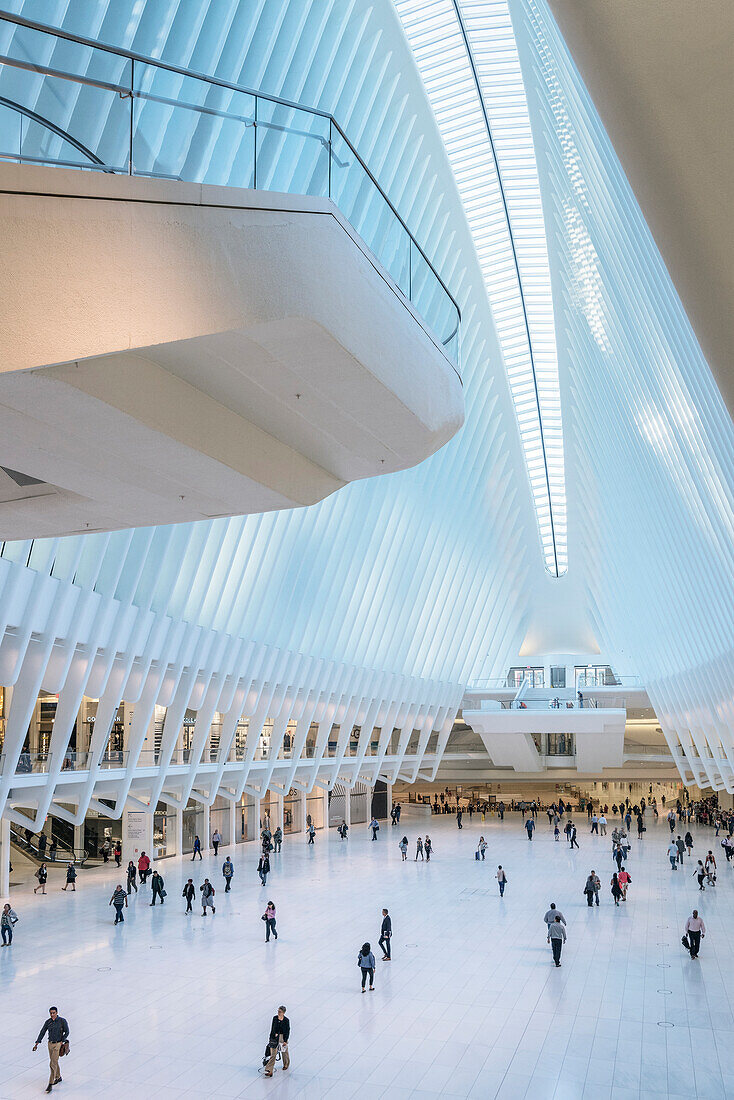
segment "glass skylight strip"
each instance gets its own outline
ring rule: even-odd
[[[546,566],[551,575],[560,576],[567,571],[567,528],[563,442],[553,306],[542,205],[525,92],[507,0],[395,0],[446,146],[471,229],[492,310],[518,421]]]

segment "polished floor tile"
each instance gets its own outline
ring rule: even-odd
[[[666,855],[668,825],[650,822],[644,840],[633,844],[628,867],[633,879],[627,903],[615,909],[607,886],[613,869],[610,840],[579,829],[580,851],[555,843],[542,817],[533,841],[528,843],[519,815],[468,821],[460,832],[452,816],[428,819],[409,807],[398,830],[386,826],[373,844],[365,827],[354,827],[347,842],[322,831],[311,848],[300,835],[287,837],[266,889],[258,883],[255,845],[240,845],[199,861],[172,859],[160,864],[168,894],[165,906],[149,907],[149,886],[131,897],[124,924],[114,928],[109,898],[120,875],[114,868],[81,870],[76,894],[61,893],[58,872],[52,872],[47,896],[33,895],[29,884],[13,889],[13,905],[20,917],[12,947],[0,949],[0,1100],[38,1096],[48,1079],[45,1049],[30,1050],[52,1002],[70,1021],[72,1053],[62,1066],[66,1099],[120,1095],[138,1098],[366,1098],[440,1097],[626,1100],[663,1096],[716,1100],[734,1095],[731,1029],[734,1018],[734,942],[730,934],[734,870],[721,855],[717,888],[699,894],[690,863],[672,873]],[[267,1081],[258,1074],[271,1016],[285,1002],[292,1024],[291,1069]],[[181,888],[190,874],[198,886],[207,874],[218,889],[216,915],[185,914]],[[552,900],[568,919],[568,937],[560,969],[553,968],[541,918]],[[679,944],[684,921],[696,905],[708,926],[699,961],[692,961]],[[430,864],[401,860],[397,841],[404,832],[411,842],[429,830],[436,850]],[[378,958],[374,992],[361,994],[356,950],[369,939]],[[383,964],[377,942],[383,905],[390,909],[394,925],[393,962]],[[591,867],[602,877],[601,906],[588,910],[581,890]],[[279,939],[266,945],[261,915],[269,898],[277,905]],[[220,871],[225,851],[236,863],[233,892],[225,896]],[[720,849],[709,829],[694,829],[695,852]],[[500,900],[494,875],[499,862],[509,875],[505,897]],[[473,859],[480,831],[490,842],[485,863]]]

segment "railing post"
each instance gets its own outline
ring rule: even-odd
[[[253,189],[257,190],[257,141],[258,119],[258,97],[255,95],[254,120],[253,126],[254,128],[254,152],[253,175]]]
[[[133,175],[133,152],[134,130],[134,67],[135,63],[133,58],[131,61],[130,100],[130,119],[129,142],[129,157],[128,174]]]

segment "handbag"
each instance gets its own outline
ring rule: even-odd
[[[684,934],[681,941],[683,946],[688,950],[690,951],[690,943],[688,939],[687,935]]]
[[[165,889],[161,889],[160,894],[161,898],[165,898],[167,896],[167,892]]]
[[[70,1047],[68,1040],[63,1040],[60,1046],[59,1053],[59,1057],[65,1056],[69,1053]]]

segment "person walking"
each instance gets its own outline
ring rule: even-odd
[[[200,886],[202,907],[202,915],[206,916],[207,907],[211,907],[213,915],[217,912],[214,904],[215,890],[208,878],[205,878],[204,883]]]
[[[622,896],[622,890],[618,878],[618,874],[616,871],[612,876],[610,883],[611,893],[613,897],[615,906],[618,907],[620,899]]]
[[[591,817],[591,833],[594,834],[594,833],[598,835],[598,817],[596,813],[593,813]]]
[[[50,1071],[49,1082],[45,1091],[51,1093],[53,1085],[61,1083],[62,1079],[59,1068],[59,1058],[62,1053],[68,1053],[69,1026],[67,1020],[58,1015],[58,1010],[56,1006],[52,1006],[49,1010],[49,1017],[41,1029],[33,1047],[35,1052],[45,1036],[47,1037]]]
[[[504,801],[500,801],[498,805],[498,810],[500,821],[504,821],[505,806]]]
[[[130,860],[127,867],[127,894],[130,895],[133,889],[134,889],[137,894],[137,885],[136,881],[137,871],[134,862]]]
[[[681,866],[683,863],[683,859],[685,848],[685,844],[680,835],[678,835],[675,842],[677,850],[677,856],[678,862]]]
[[[42,831],[39,835],[38,842],[38,855],[41,860],[45,859],[45,856],[47,840],[46,834]]]
[[[569,835],[570,847],[572,850],[575,846],[578,850],[579,846],[577,840],[577,830],[575,825],[573,822],[569,822],[570,826]]]
[[[373,816],[370,822],[369,828],[371,829],[372,833],[372,841],[377,841],[377,834],[380,828],[379,823],[375,817]]]
[[[598,822],[600,835],[605,836],[607,835],[607,820],[605,815],[603,812],[599,815]]]
[[[234,872],[234,868],[229,856],[228,855],[222,866],[222,871],[225,882],[225,892],[230,892],[231,888],[231,882]]]
[[[402,861],[407,861],[408,839],[404,836],[399,844],[399,848],[401,852],[402,857]]]
[[[485,861],[485,856],[487,845],[485,838],[482,836],[480,836],[478,847],[479,852],[481,861]]]
[[[416,850],[415,861],[417,861],[420,855],[420,860],[424,860],[423,840],[420,836],[417,839],[417,845]]]
[[[283,832],[280,826],[277,826],[275,831],[273,835],[273,839],[274,849],[275,853],[280,853],[281,851],[283,836]]]
[[[688,831],[685,833],[684,842],[690,859],[692,852],[694,844],[691,832]]]
[[[387,908],[383,908],[382,913],[381,934],[378,943],[383,952],[383,961],[391,961],[391,947],[392,923]]]
[[[308,844],[315,844],[315,827],[311,821],[307,827],[306,832],[308,836]]]
[[[700,891],[704,891],[705,889],[704,882],[706,877],[706,873],[704,865],[702,861],[698,859],[696,868],[693,873],[693,877],[697,877]]]
[[[151,881],[152,893],[152,900],[150,905],[154,906],[156,902],[156,898],[160,898],[160,903],[164,904],[166,893],[164,889],[164,881],[159,872],[156,869],[153,873]]]
[[[127,894],[120,883],[115,889],[109,903],[110,906],[114,905],[115,909],[115,925],[124,922],[123,907],[127,907]]]
[[[427,833],[424,839],[424,850],[427,863],[429,860],[430,862],[432,851],[432,841]]]
[[[196,895],[196,889],[192,879],[189,878],[183,888],[182,897],[186,899],[187,904],[185,912],[188,913],[193,911],[192,907],[192,903]]]
[[[599,904],[599,888],[600,882],[593,869],[587,878],[584,890],[586,897],[588,907],[592,907],[595,900],[597,907]]]
[[[264,1076],[272,1078],[277,1055],[280,1050],[282,1061],[282,1067],[284,1071],[288,1069],[290,1064],[289,1050],[290,1022],[286,1014],[286,1007],[281,1004],[272,1020],[271,1027],[264,1060]]]
[[[35,873],[38,883],[37,887],[34,888],[34,895],[40,889],[45,896],[46,890],[46,885],[48,874],[46,863],[41,863],[41,864]]]
[[[369,942],[365,942],[362,947],[358,955],[358,965],[361,970],[361,978],[362,992],[365,993],[365,987],[368,975],[370,983],[369,988],[373,992],[374,984],[375,958]]]
[[[198,855],[200,860],[202,860],[201,842],[199,836],[195,834],[193,845],[192,861],[194,861],[198,853]]]
[[[265,886],[267,881],[267,876],[270,871],[270,864],[268,854],[264,851],[260,857],[257,870],[260,877],[262,886]]]
[[[684,930],[683,943],[688,949],[692,959],[696,959],[699,953],[701,940],[705,935],[705,925],[703,920],[699,917],[698,910],[694,909],[691,916],[687,919]]]
[[[552,923],[548,927],[547,942],[551,944],[553,961],[556,967],[561,967],[560,961],[563,944],[566,940],[566,933],[564,925],[561,920],[560,915],[557,915]]]
[[[262,919],[266,922],[266,942],[270,941],[271,931],[277,941],[278,935],[276,928],[276,907],[272,901],[268,901],[265,912]]]
[[[527,834],[528,840],[532,842],[533,836],[533,832],[535,828],[535,822],[533,818],[529,817],[524,824]]]
[[[495,877],[498,882],[500,897],[503,897],[506,884],[507,884],[507,877],[502,865],[499,865]]]
[[[150,872],[150,859],[143,850],[138,860],[138,869],[141,886],[146,884],[148,875]]]
[[[707,879],[707,884],[716,887],[716,861],[712,851],[708,850],[705,862],[705,868]]]
[[[618,874],[618,882],[622,891],[622,900],[626,902],[629,885],[631,884],[631,877],[623,865]]]
[[[563,915],[556,907],[555,903],[550,903],[550,907],[544,916],[544,921],[548,930],[558,917],[565,926],[567,924]]]
[[[463,828],[462,821],[463,812],[459,807],[457,810],[457,826],[460,830]]]
[[[8,903],[6,903],[0,915],[0,932],[2,936],[2,946],[8,946],[12,945],[14,925],[18,922],[18,916]]]
[[[669,858],[672,870],[677,871],[678,855],[678,849],[675,840],[671,838],[670,844],[667,849],[667,854]]]
[[[62,889],[65,892],[70,885],[74,893],[75,891],[75,885],[77,874],[75,865],[73,860],[67,865],[66,876],[66,881]]]
[[[119,869],[121,865],[122,851],[122,846],[120,840],[117,840],[115,843],[113,853],[117,868]]]
[[[218,853],[218,848],[223,839],[217,827],[212,835],[211,839],[215,857],[217,857]]]
[[[101,850],[103,861],[106,864],[109,860],[112,848],[111,843],[109,837],[105,837]]]
[[[337,830],[339,835],[342,840],[346,840],[348,835],[348,827],[346,823],[345,819],[343,819]],[[392,824],[395,824],[394,820]]]

